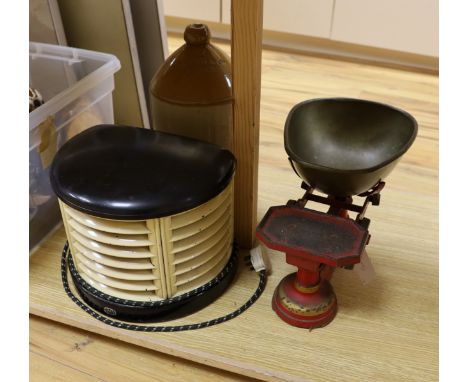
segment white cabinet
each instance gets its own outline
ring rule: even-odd
[[[333,40],[419,54],[431,56],[438,56],[438,0],[335,0],[334,17],[331,36]]]
[[[335,41],[434,57],[438,57],[438,0],[264,0],[264,10],[263,27],[265,31],[281,32],[328,40],[331,45]],[[164,0],[165,15],[187,18],[196,21],[210,21],[216,23],[230,24],[231,0]],[[282,46],[286,44],[280,37],[273,45]],[[269,41],[275,41],[274,33],[269,35]],[[311,42],[311,47],[305,46],[305,50],[314,50]]]
[[[164,0],[164,14],[167,16],[172,16],[191,19],[195,21],[207,21],[220,22],[221,9],[220,0]]]
[[[334,0],[264,0],[263,23],[263,29],[268,30],[317,37],[328,38],[330,34]],[[230,23],[230,0],[222,0],[222,23]]]

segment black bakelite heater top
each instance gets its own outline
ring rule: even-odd
[[[180,136],[134,127],[110,125],[98,125],[81,133],[64,144],[57,153],[52,164],[50,176],[53,189],[61,200],[75,209],[94,216],[120,220],[141,220],[172,215],[191,209],[210,200],[221,192],[229,183],[235,171],[235,157],[228,151],[211,144]]]

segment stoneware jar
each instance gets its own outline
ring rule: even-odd
[[[227,149],[232,149],[232,88],[230,58],[210,43],[210,32],[207,26],[203,24],[192,24],[187,26],[184,35],[185,44],[172,54],[159,69],[153,78],[150,85],[152,122],[153,129],[189,137],[216,144]]]

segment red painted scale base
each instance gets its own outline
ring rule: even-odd
[[[296,272],[285,277],[276,288],[272,301],[272,308],[282,320],[293,326],[310,329],[318,328],[325,326],[333,320],[337,312],[337,301],[332,287],[328,281],[324,280],[314,288],[306,288],[310,290],[308,292],[305,287],[300,290],[296,287]]]
[[[272,302],[272,308],[282,320],[296,327],[312,329],[322,327],[330,323],[334,318],[337,312],[337,299],[329,281],[335,268],[359,263],[361,254],[369,238],[368,230],[350,218],[323,213],[301,207],[291,206],[276,206],[269,209],[257,228],[257,237],[268,247],[286,253],[286,259],[287,263],[297,266],[298,271],[285,277],[276,288]]]

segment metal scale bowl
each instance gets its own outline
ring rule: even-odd
[[[303,182],[301,186],[306,192],[300,200],[290,200],[287,205],[270,207],[257,228],[257,236],[267,247],[285,252],[287,262],[298,267],[298,271],[285,277],[276,288],[271,306],[281,319],[294,326],[310,329],[325,326],[333,320],[337,311],[337,300],[330,282],[335,267],[351,268],[360,261],[361,255],[370,238],[368,230],[370,222],[364,215],[369,204],[378,205],[380,201],[380,192],[386,184],[382,181],[392,171],[399,159],[411,146],[417,135],[417,122],[409,113],[387,105],[365,100],[342,98],[308,100],[298,104],[290,112],[285,123],[284,142],[292,167]],[[330,206],[327,213],[304,208],[309,200]],[[353,196],[365,198],[362,205],[353,204]],[[313,194],[316,189],[328,196]],[[357,214],[354,219],[349,216],[350,211]]]

